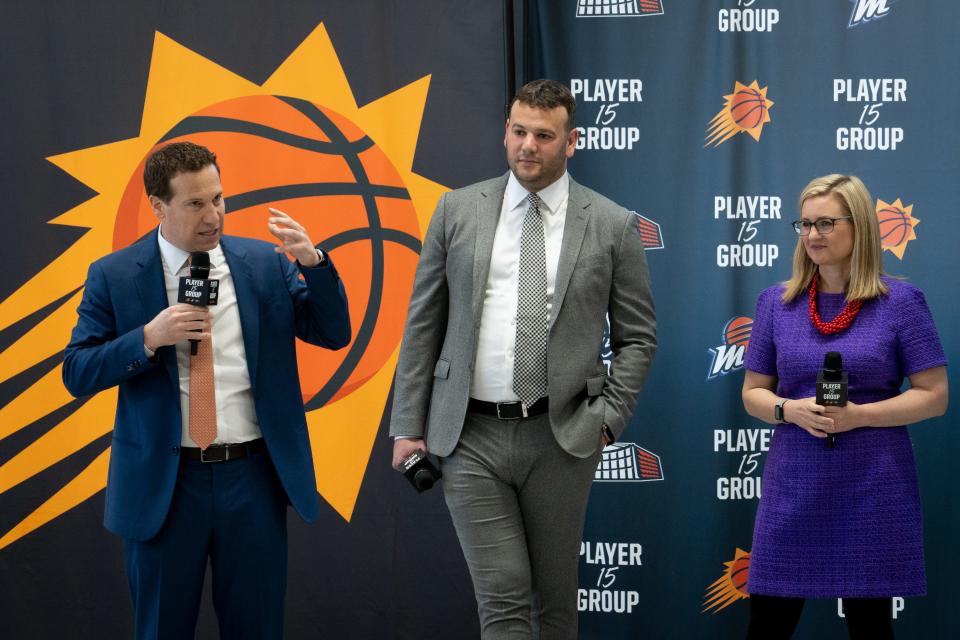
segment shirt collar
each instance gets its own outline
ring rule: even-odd
[[[561,177],[545,188],[537,192],[545,206],[541,210],[546,209],[549,214],[557,213],[569,194],[569,175],[565,170]],[[504,198],[511,210],[524,205],[529,193],[519,182],[511,170],[509,176]]]
[[[157,236],[158,242],[163,264],[165,269],[170,275],[175,276],[187,265],[190,257],[190,252],[185,251],[175,246],[164,238],[158,225]],[[223,260],[223,252],[219,243],[213,250],[209,251],[211,269],[215,268],[222,264]]]

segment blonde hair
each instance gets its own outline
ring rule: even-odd
[[[832,194],[851,217],[854,233],[854,241],[851,259],[850,279],[845,292],[847,301],[871,299],[887,293],[889,289],[880,278],[884,274],[882,262],[879,226],[871,196],[863,182],[854,175],[831,174],[813,179],[803,190],[799,199],[800,210],[808,199]],[[783,301],[789,302],[807,290],[819,268],[806,253],[802,240],[798,238],[793,258],[792,277],[784,283]]]

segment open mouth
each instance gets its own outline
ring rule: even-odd
[[[212,229],[214,230],[198,232],[200,233],[197,234],[206,237],[212,237],[216,236],[219,232],[219,229]]]

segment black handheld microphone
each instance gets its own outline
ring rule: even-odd
[[[822,406],[843,406],[847,405],[848,383],[848,373],[842,370],[842,358],[840,352],[828,352],[825,356],[823,369],[818,375],[816,385],[816,403]],[[836,442],[836,434],[830,433],[826,439],[826,445],[828,449],[832,449]]]
[[[191,253],[190,264],[190,277],[181,277],[179,287],[178,302],[201,306],[206,306],[210,304],[216,304],[216,280],[209,280],[210,266],[209,252],[200,251]],[[197,355],[199,341],[191,339],[190,356]]]
[[[206,280],[209,278],[210,266],[209,252],[199,251],[191,253],[190,272],[191,279]],[[191,340],[191,355],[197,355],[199,340]]]
[[[418,449],[401,462],[401,471],[418,492],[423,492],[433,487],[437,480],[442,477],[442,473],[431,461],[425,452]]]
[[[210,271],[210,260],[209,253],[204,251],[191,252],[190,265],[190,278],[208,279]]]

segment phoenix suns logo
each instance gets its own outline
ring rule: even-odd
[[[707,381],[719,376],[728,374],[742,368],[745,354],[750,338],[752,330],[752,319],[745,316],[737,316],[729,320],[724,327],[722,334],[724,343],[708,350],[712,355],[712,360],[708,372]]]
[[[761,88],[755,79],[750,85],[745,85],[737,81],[731,94],[724,96],[724,108],[713,117],[708,126],[705,147],[711,146],[716,147],[740,133],[746,133],[756,141],[759,141],[764,125],[771,122],[770,110],[775,103],[767,98],[767,87]]]
[[[357,105],[324,25],[319,25],[261,85],[254,84],[160,34],[155,37],[139,136],[51,157],[50,161],[86,185],[98,195],[51,219],[51,223],[88,229],[80,239],[0,305],[0,330],[29,318],[34,325],[0,355],[0,381],[28,372],[37,381],[1,409],[0,438],[4,438],[43,418],[60,421],[0,466],[0,495],[68,457],[86,456],[86,465],[52,495],[39,496],[34,511],[0,535],[1,549],[98,493],[105,487],[117,393],[116,387],[75,402],[62,386],[59,354],[68,341],[88,264],[149,234],[156,224],[139,180],[145,159],[158,144],[188,139],[210,147],[218,154],[227,201],[226,232],[269,240],[265,224],[266,206],[279,206],[295,215],[334,259],[350,297],[354,339],[348,348],[335,353],[298,343],[298,364],[320,495],[346,520],[350,520],[389,391],[422,236],[434,203],[445,188],[413,173],[412,164],[429,84],[428,76],[361,107]],[[331,424],[350,424],[350,429],[321,428]]]
[[[880,199],[877,200],[876,211],[880,229],[881,243],[883,250],[889,251],[902,260],[908,243],[917,238],[914,228],[919,224],[920,220],[912,216],[913,204],[905,206],[899,198],[891,203],[887,203]]]
[[[750,597],[746,589],[750,563],[750,553],[736,547],[734,558],[724,564],[725,569],[721,576],[706,589],[703,608],[701,613],[707,612],[716,613],[736,602]]]

